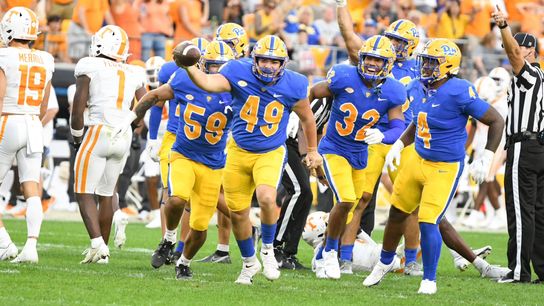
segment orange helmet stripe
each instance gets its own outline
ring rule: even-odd
[[[37,35],[38,25],[38,21],[35,13],[31,10],[25,7],[23,7],[28,13],[31,18],[31,26],[29,30],[29,35]]]
[[[125,52],[126,47],[128,39],[126,32],[120,28],[121,38],[122,38],[120,46],[117,52],[117,53],[119,56],[123,56]]]

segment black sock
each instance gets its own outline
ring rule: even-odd
[[[218,250],[216,250],[215,253],[216,255],[221,257],[228,256],[229,254],[229,252],[222,251]]]

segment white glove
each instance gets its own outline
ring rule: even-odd
[[[335,0],[336,2],[337,7],[345,7],[347,4],[347,0]]]
[[[469,169],[469,173],[471,177],[477,184],[481,184],[486,178],[489,172],[492,161],[495,153],[489,150],[485,150],[482,156],[475,160],[471,163]]]
[[[116,127],[112,130],[111,137],[112,142],[115,142],[131,128],[131,123],[138,117],[135,113],[131,111]]]
[[[386,167],[391,171],[395,171],[400,164],[401,154],[401,152],[404,148],[404,143],[399,139],[392,145],[387,155],[386,154],[385,163]]]
[[[364,141],[369,145],[381,143],[384,138],[384,135],[379,129],[373,128],[366,130],[365,134],[365,138]]]
[[[146,150],[149,156],[153,161],[158,162],[160,161],[159,152],[161,145],[161,141],[158,139],[148,139],[147,142],[146,146]]]

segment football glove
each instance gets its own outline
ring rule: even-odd
[[[379,129],[373,128],[366,130],[365,135],[364,141],[369,145],[381,143],[384,138],[384,135]]]
[[[473,161],[470,165],[469,169],[469,173],[472,179],[478,184],[484,182],[489,172],[492,161],[495,153],[489,150],[485,150],[483,154],[477,159]]]
[[[122,122],[113,129],[111,135],[112,142],[115,142],[130,129],[131,129],[131,125],[133,121],[137,118],[137,115],[133,112],[131,111],[122,121]]]
[[[161,146],[161,143],[159,139],[148,139],[146,146],[146,150],[149,156],[153,161],[158,162],[160,161],[159,155],[159,151]]]
[[[404,148],[404,143],[399,139],[393,144],[385,158],[385,164],[387,168],[391,171],[395,171],[400,164],[401,157],[401,153]]]

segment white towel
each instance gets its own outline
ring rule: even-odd
[[[39,116],[33,115],[24,115],[27,129],[27,154],[43,153],[43,128],[41,122],[38,117]]]

